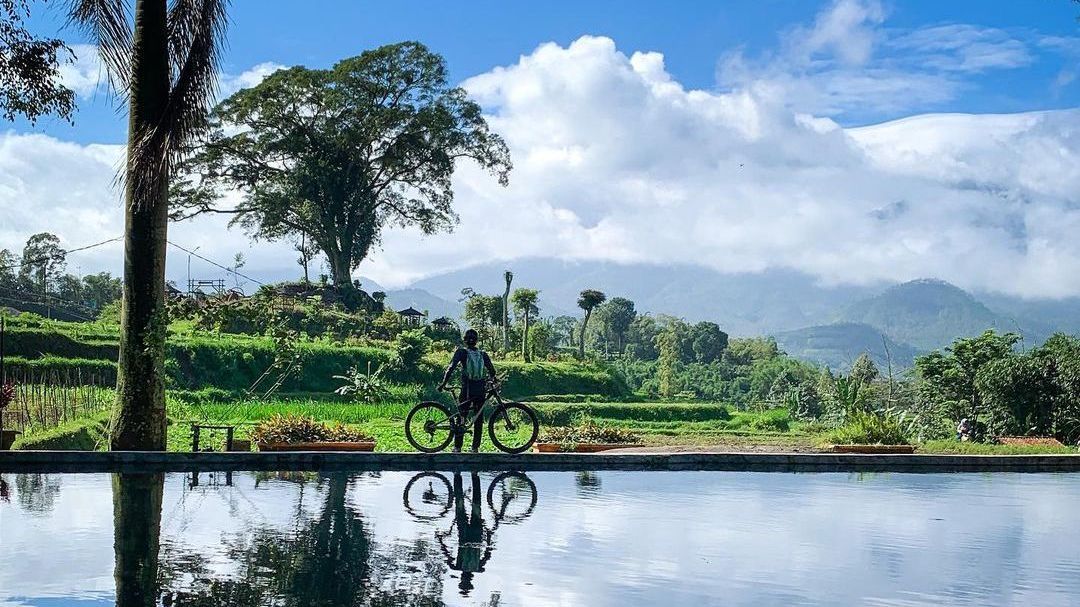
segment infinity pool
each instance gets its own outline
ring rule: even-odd
[[[622,472],[500,474],[442,473],[323,474],[291,472],[142,475],[0,474],[0,606],[179,605],[529,605],[925,605],[1080,605],[1080,475],[955,474],[951,475]]]

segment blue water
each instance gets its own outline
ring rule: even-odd
[[[565,473],[426,475],[399,472],[377,474],[251,473],[184,475],[0,475],[0,606],[47,605],[589,605],[1080,605],[1080,475],[956,474],[952,475],[621,472]]]

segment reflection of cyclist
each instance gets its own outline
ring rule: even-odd
[[[496,372],[489,356],[478,348],[479,334],[473,329],[468,329],[463,336],[464,347],[455,352],[439,386],[439,390],[444,390],[457,365],[462,365],[462,383],[459,399],[462,417],[467,420],[469,415],[478,411],[482,408],[486,395],[486,379],[490,377],[494,379]],[[482,435],[483,415],[477,415],[473,427],[472,452],[478,452]],[[460,432],[454,436],[454,452],[461,452],[465,434]]]
[[[479,473],[471,472],[471,486],[470,513],[466,513],[462,476],[460,472],[454,472],[454,482],[455,521],[458,534],[458,543],[456,559],[449,563],[450,568],[462,572],[459,587],[464,596],[473,589],[472,580],[474,573],[483,572],[483,567],[492,554],[482,516],[482,508]]]

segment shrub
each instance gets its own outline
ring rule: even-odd
[[[567,426],[548,428],[542,433],[540,441],[568,445],[587,443],[623,444],[631,444],[638,443],[640,439],[637,435],[627,430],[618,427],[602,426],[586,419],[572,426]]]
[[[886,445],[909,444],[904,427],[898,419],[892,416],[871,412],[853,411],[848,416],[848,423],[825,435],[825,441],[834,444],[879,444]]]
[[[360,431],[350,428],[339,422],[334,424],[326,424],[305,416],[276,414],[256,426],[251,435],[252,440],[257,443],[289,443],[312,442],[363,442],[375,440],[368,435]]]
[[[367,373],[362,373],[354,366],[344,375],[335,375],[335,379],[345,380],[345,384],[334,391],[338,394],[353,397],[356,401],[366,404],[375,404],[388,399],[390,394],[385,381],[381,377],[383,367],[379,367],[372,373],[370,361],[367,367]]]
[[[31,434],[20,436],[12,446],[12,450],[72,450],[87,451],[104,450],[108,444],[109,412],[104,412],[94,416],[69,422],[52,428]]]

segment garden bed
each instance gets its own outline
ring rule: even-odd
[[[615,449],[641,447],[640,443],[590,443],[570,444],[541,442],[533,444],[533,451],[539,453],[575,452],[580,453],[593,453]]]
[[[844,445],[832,445],[832,451],[838,453],[886,454],[910,454],[915,452],[916,447],[912,445],[891,445],[869,444],[846,444]]]
[[[351,451],[370,452],[374,451],[376,442],[372,441],[364,442],[317,442],[273,443],[258,443],[258,450],[270,452],[279,451]]]
[[[1007,437],[1003,436],[998,438],[996,442],[999,444],[1011,446],[1031,446],[1054,447],[1065,447],[1062,443],[1056,439],[1051,437]]]

